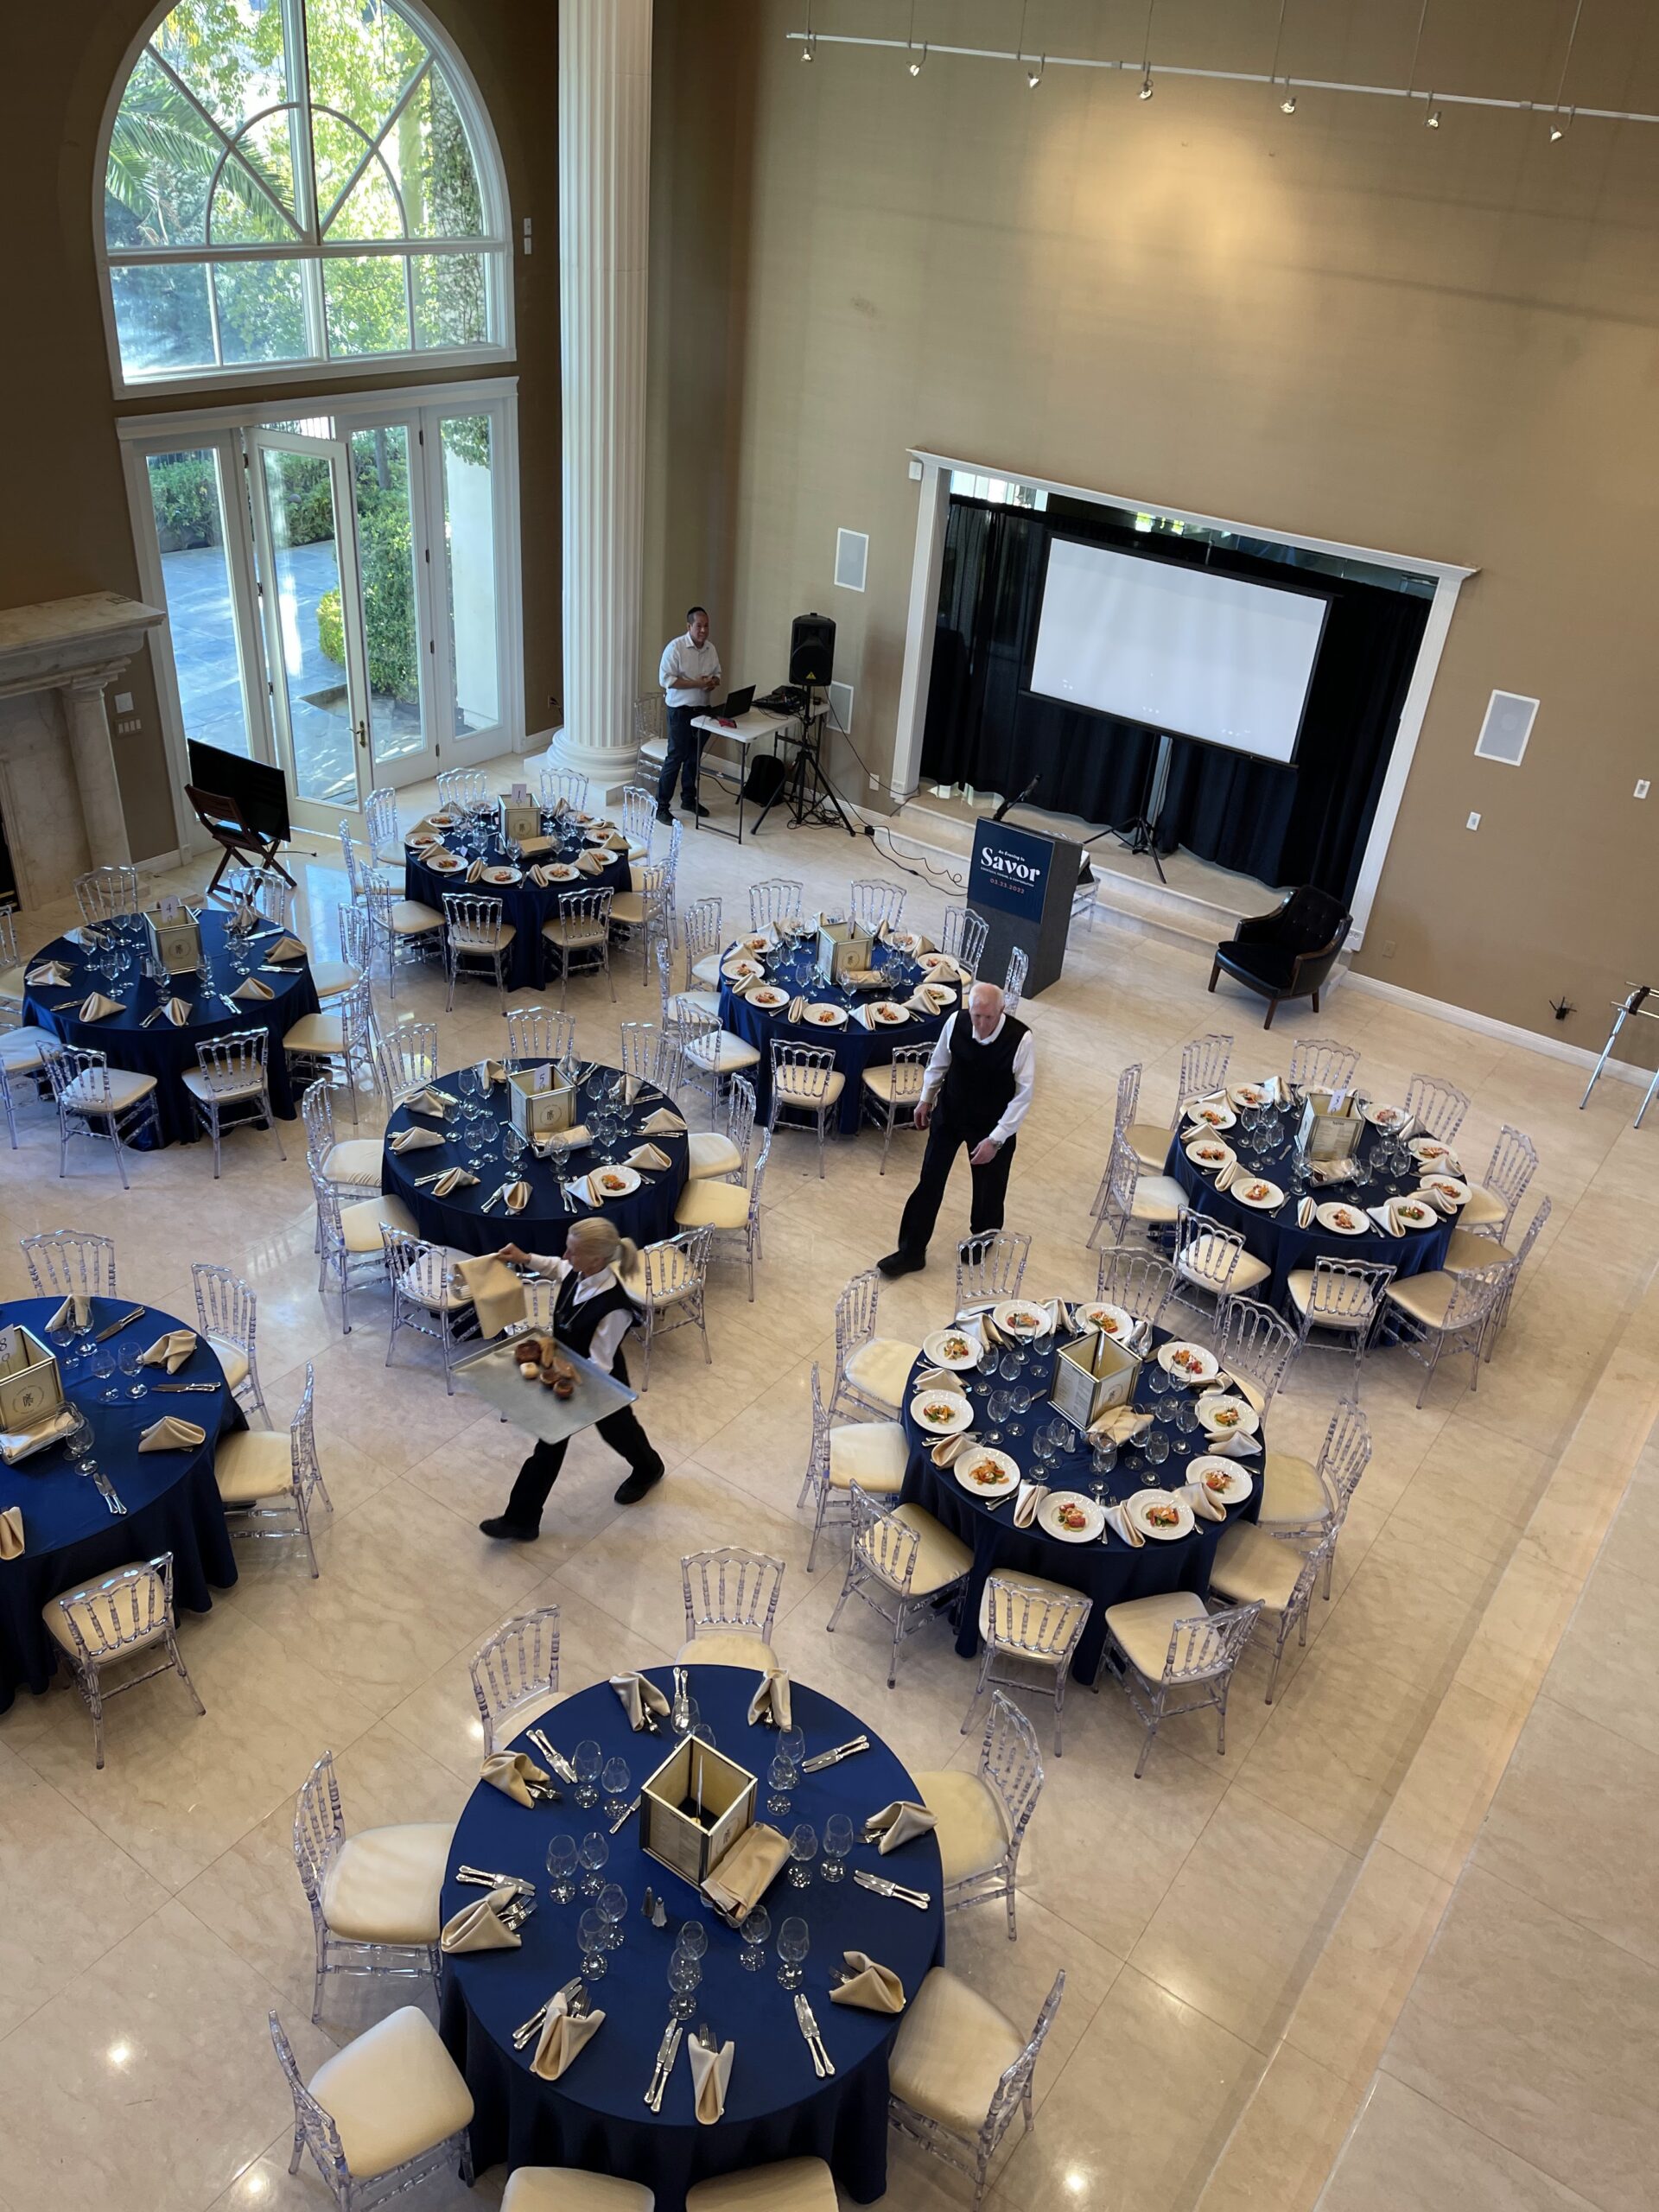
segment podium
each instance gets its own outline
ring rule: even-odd
[[[1005,822],[981,819],[976,827],[969,875],[968,904],[987,921],[988,935],[979,969],[982,981],[1001,982],[1015,945],[1026,950],[1029,965],[1024,995],[1033,996],[1056,982],[1062,972],[1073,899],[1081,872],[1083,852],[1079,844]]]

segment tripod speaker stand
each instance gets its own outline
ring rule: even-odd
[[[1166,794],[1173,747],[1169,735],[1160,733],[1147,784],[1143,790],[1141,811],[1121,828],[1113,827],[1109,832],[1132,855],[1150,856],[1160,883],[1167,882],[1156,847],[1155,833]]]
[[[803,717],[800,738],[782,737],[780,741],[794,747],[794,756],[779,788],[756,821],[753,834],[757,835],[773,805],[782,799],[795,826],[815,823],[828,826],[832,815],[851,838],[858,834],[823,772],[821,758],[829,709],[814,693],[807,712]]]

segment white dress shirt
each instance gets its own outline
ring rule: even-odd
[[[988,1139],[1000,1147],[1014,1135],[1029,1109],[1034,1089],[1034,1057],[1032,1034],[1028,1030],[1018,1045],[1012,1065],[1015,1085],[1014,1096]],[[931,1109],[942,1088],[951,1058],[950,1040],[955,1017],[946,1023],[936,1043],[925,1075],[922,1098]],[[1008,1017],[1001,1014],[989,1037],[980,1041],[987,1045],[996,1040]]]
[[[721,662],[713,644],[707,641],[701,646],[694,645],[688,633],[682,633],[664,646],[659,666],[659,683],[666,694],[666,703],[671,707],[694,706],[705,710],[713,698],[712,690],[689,687],[688,678],[721,677]]]
[[[631,1308],[615,1312],[602,1318],[595,1330],[588,1357],[607,1370],[613,1363],[616,1352],[636,1317]],[[573,1301],[578,1306],[619,1285],[614,1271],[607,1267],[579,1281]],[[575,1270],[563,1257],[530,1255],[531,1261],[537,1272],[559,1284]]]

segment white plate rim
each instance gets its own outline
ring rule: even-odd
[[[1039,1502],[1035,1519],[1044,1534],[1055,1541],[1073,1544],[1097,1541],[1107,1527],[1104,1508],[1085,1494],[1070,1491],[1052,1491]],[[1095,1524],[1088,1531],[1069,1531],[1049,1526],[1045,1517],[1051,1508],[1056,1508],[1067,1502],[1074,1502],[1084,1510]]]
[[[747,995],[750,1004],[759,1006],[764,1011],[773,1011],[790,1003],[791,995],[777,985],[763,982]]]
[[[1192,1105],[1183,1109],[1183,1123],[1195,1130],[1208,1129],[1216,1134],[1236,1125],[1237,1117],[1230,1107],[1203,1106]],[[1225,1118],[1218,1122],[1212,1122],[1208,1116],[1215,1114],[1224,1115]]]
[[[803,1024],[817,1027],[838,1027],[845,1025],[848,1019],[848,1009],[823,1001],[811,1001],[804,1013]],[[833,1019],[812,1019],[816,1009],[818,1013],[830,1014]]]
[[[1158,1363],[1165,1373],[1192,1387],[1199,1388],[1214,1380],[1219,1370],[1219,1362],[1210,1349],[1190,1340],[1173,1338],[1157,1349]],[[1169,1357],[1179,1350],[1199,1352],[1211,1363],[1211,1372],[1204,1376],[1178,1370],[1173,1366]]]
[[[1455,1184],[1463,1195],[1454,1202],[1460,1207],[1466,1203],[1472,1192],[1471,1187],[1465,1179],[1452,1176],[1448,1173],[1434,1171],[1421,1179],[1418,1187],[1420,1191],[1427,1188],[1431,1183],[1440,1182]]]
[[[881,1023],[881,1027],[892,1027],[900,1026],[909,1019],[909,1010],[897,1001],[890,999],[881,999],[874,1001],[869,1009],[872,1023],[875,1021],[875,1017],[885,1009],[897,1014],[898,1020]]]
[[[1238,1203],[1254,1211],[1272,1211],[1285,1205],[1286,1194],[1281,1188],[1264,1175],[1243,1176],[1240,1175],[1225,1195],[1235,1197]],[[1255,1199],[1247,1197],[1237,1185],[1247,1180],[1252,1182],[1264,1182],[1274,1195],[1265,1199]]]
[[[1111,1338],[1114,1342],[1125,1343],[1132,1338],[1139,1325],[1135,1317],[1126,1309],[1112,1301],[1099,1300],[1090,1300],[1077,1303],[1073,1309],[1080,1321],[1104,1334],[1089,1317],[1095,1312],[1107,1312],[1118,1316],[1125,1326]]]
[[[1219,1454],[1205,1453],[1194,1456],[1187,1464],[1189,1483],[1203,1484],[1205,1471],[1210,1466],[1224,1468],[1230,1478],[1243,1485],[1237,1495],[1219,1502],[1228,1507],[1246,1502],[1254,1492],[1254,1474],[1244,1463]]]
[[[1390,1101],[1369,1101],[1360,1110],[1361,1117],[1376,1128],[1389,1128],[1411,1118],[1403,1108]],[[1376,1116],[1385,1111],[1391,1118],[1387,1122],[1380,1121]]]
[[[978,1452],[996,1460],[1008,1473],[1008,1478],[995,1489],[977,1485],[969,1486],[963,1471],[963,1463],[975,1455],[969,1452],[963,1452],[952,1464],[949,1471],[964,1493],[970,1497],[1001,1498],[1016,1491],[1025,1478],[1010,1455],[995,1446],[979,1446]]]
[[[625,1190],[607,1193],[603,1203],[610,1203],[629,1195],[639,1188],[641,1181],[639,1171],[624,1163],[618,1162],[601,1169],[590,1171],[595,1177],[601,1173],[612,1173],[630,1179]]]
[[[930,1348],[948,1335],[966,1335],[967,1332],[958,1328],[947,1327],[931,1332],[923,1339],[921,1349],[924,1354],[933,1364],[945,1368],[955,1373],[969,1373],[977,1370],[981,1356],[976,1350],[967,1363],[954,1361],[941,1351],[935,1351]]]
[[[1042,1323],[1046,1301],[1016,1299],[996,1301],[990,1308],[992,1319],[999,1330],[1004,1329],[1022,1341],[1033,1342],[1044,1332]],[[1039,1316],[1039,1327],[1029,1331],[1017,1325],[1005,1317],[1014,1311],[1032,1310]]]
[[[1126,1503],[1126,1508],[1147,1541],[1175,1541],[1192,1533],[1196,1525],[1196,1516],[1190,1503],[1170,1490],[1144,1488],[1134,1493]],[[1156,1529],[1147,1525],[1142,1517],[1147,1508],[1158,1503],[1166,1503],[1177,1508],[1185,1517],[1182,1527],[1168,1530]]]
[[[1183,1149],[1191,1164],[1201,1173],[1218,1173],[1228,1165],[1236,1160],[1237,1154],[1217,1133],[1206,1131],[1204,1135],[1196,1134],[1183,1144]],[[1196,1147],[1205,1142],[1214,1142],[1221,1147],[1226,1156],[1224,1160],[1213,1162],[1202,1160],[1196,1157]]]
[[[1331,1234],[1351,1237],[1376,1233],[1376,1225],[1366,1214],[1363,1208],[1351,1202],[1337,1199],[1322,1201],[1316,1208],[1315,1218],[1317,1224]],[[1356,1215],[1361,1225],[1350,1230],[1325,1218],[1326,1207],[1343,1207]]]
[[[1255,1435],[1260,1430],[1260,1416],[1241,1393],[1232,1390],[1207,1392],[1206,1396],[1211,1404],[1224,1402],[1236,1405],[1241,1410],[1241,1419],[1230,1428],[1220,1432],[1213,1429],[1205,1417],[1205,1397],[1197,1401],[1198,1418],[1206,1434]]]
[[[1421,1209],[1427,1218],[1414,1221],[1408,1220],[1405,1224],[1407,1231],[1421,1231],[1439,1225],[1446,1217],[1440,1213],[1439,1210],[1427,1201],[1415,1198],[1408,1194],[1400,1194],[1393,1203],[1399,1207],[1409,1206]]]
[[[973,1424],[973,1408],[963,1392],[947,1393],[936,1389],[914,1393],[909,1402],[907,1410],[918,1428],[925,1433],[941,1438],[962,1433]],[[966,1419],[946,1427],[940,1427],[925,1419],[919,1409],[924,1402],[931,1396],[949,1395],[957,1398]]]

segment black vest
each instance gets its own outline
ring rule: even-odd
[[[950,1058],[941,1095],[941,1109],[950,1122],[975,1143],[989,1134],[1014,1096],[1016,1086],[1013,1061],[1027,1033],[1027,1027],[1011,1016],[1005,1016],[1000,1031],[989,1043],[982,1043],[974,1036],[970,1015],[965,1008],[954,1018],[950,1032]]]
[[[593,1340],[602,1320],[609,1314],[624,1310],[632,1320],[638,1319],[638,1310],[619,1282],[578,1304],[575,1297],[585,1279],[572,1270],[561,1280],[556,1298],[553,1318],[554,1333],[560,1343],[569,1351],[584,1358],[589,1356]],[[622,1350],[620,1343],[613,1369],[622,1363]]]

